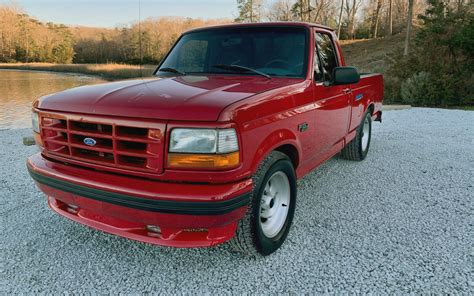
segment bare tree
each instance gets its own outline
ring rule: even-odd
[[[292,19],[292,14],[293,0],[279,0],[275,2],[272,2],[268,8],[267,13],[267,18],[271,21],[291,21]]]
[[[345,6],[345,10],[347,19],[349,38],[351,39],[355,39],[355,35],[356,23],[355,25],[357,13],[363,1],[361,0],[346,0]]]
[[[328,0],[318,0],[314,2],[314,8],[311,10],[315,12],[311,14],[311,18],[310,21],[321,23],[328,25],[328,19],[331,19],[335,21],[334,17],[335,11],[334,1]]]
[[[413,8],[415,0],[408,0],[408,5],[409,3],[408,9],[407,26],[406,31],[406,35],[404,51],[404,55],[407,56],[409,52],[409,43],[412,26],[413,16]]]
[[[391,4],[391,15],[390,12],[390,2],[387,6],[388,10],[387,19],[385,23],[387,26],[387,35],[390,30],[390,22],[392,25],[392,35],[397,33],[404,32],[406,28],[407,24],[407,18],[409,7],[409,1],[405,0],[390,0]],[[422,14],[427,10],[428,4],[426,0],[421,1],[414,1],[413,6],[413,13],[412,11],[413,19],[414,24],[416,20],[415,15]]]

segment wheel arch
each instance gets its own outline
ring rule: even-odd
[[[293,165],[295,172],[301,161],[301,157],[300,142],[294,133],[289,130],[280,130],[274,132],[267,137],[263,140],[258,148],[256,153],[253,159],[252,166],[252,173],[254,174],[258,168],[260,164],[270,153],[274,151],[278,151],[284,154],[289,158]]]
[[[278,151],[283,153],[288,156],[292,163],[295,170],[299,165],[300,162],[298,149],[293,145],[291,144],[284,144],[274,149],[273,151]]]
[[[368,107],[367,105],[367,110],[369,110],[371,115],[373,116],[374,115],[375,105],[373,102],[369,102]]]
[[[375,103],[373,102],[369,102],[369,104],[367,108],[368,111],[370,111],[371,116],[374,121],[382,122],[382,110],[375,111]]]

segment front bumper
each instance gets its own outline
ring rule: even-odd
[[[166,246],[181,247],[199,247],[212,246],[227,241],[233,237],[239,220],[245,215],[253,182],[249,179],[230,184],[186,184],[168,183],[101,172],[63,164],[46,159],[39,153],[30,157],[27,162],[28,170],[38,186],[48,197],[49,206],[58,213],[72,220],[103,231],[143,242]]]

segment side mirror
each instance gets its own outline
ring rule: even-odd
[[[360,75],[355,67],[337,67],[335,68],[334,68],[332,77],[333,77],[332,85],[339,85],[354,84],[359,82],[360,80]]]

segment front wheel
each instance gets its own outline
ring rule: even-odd
[[[364,115],[363,119],[360,125],[357,130],[356,137],[349,143],[345,146],[341,153],[343,158],[350,160],[361,161],[365,159],[368,153],[370,145],[371,139],[372,122],[370,109]]]
[[[238,251],[254,256],[266,256],[276,251],[284,242],[288,234],[294,215],[297,191],[296,186],[296,175],[292,163],[286,155],[280,152],[274,151],[262,162],[253,179],[254,187],[250,204],[246,215],[240,222],[235,236],[231,241],[232,246]]]

